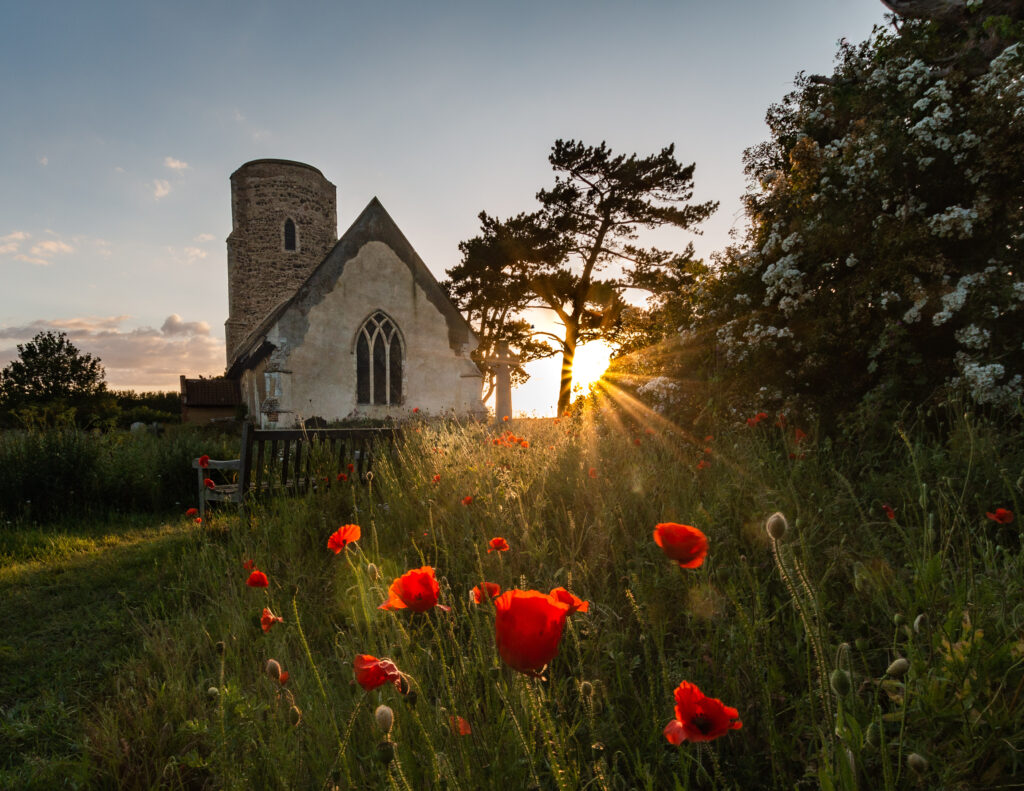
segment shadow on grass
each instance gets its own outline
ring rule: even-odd
[[[176,584],[181,557],[199,540],[199,531],[191,525],[166,526],[105,532],[91,528],[72,535],[58,531],[36,531],[3,541],[7,551],[0,569],[0,598],[4,628],[0,634],[0,788],[51,788],[88,780],[89,771],[82,747],[81,717],[106,693],[115,668],[141,648],[140,622],[174,616],[167,605],[180,599],[163,595],[166,586]],[[20,540],[20,558],[44,558],[28,562],[13,562],[8,547]]]

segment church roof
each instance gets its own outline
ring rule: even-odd
[[[378,199],[374,197],[338,241],[331,251],[290,298],[278,304],[246,337],[239,346],[227,373],[227,377],[238,378],[241,373],[257,364],[274,350],[274,346],[266,339],[267,332],[292,308],[297,308],[304,318],[310,306],[317,304],[336,284],[347,262],[356,256],[365,243],[376,241],[386,244],[409,269],[416,284],[422,288],[427,298],[444,317],[447,323],[449,346],[457,351],[474,338],[470,325],[449,299],[435,278]]]

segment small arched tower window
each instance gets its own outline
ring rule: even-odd
[[[297,249],[296,240],[296,227],[294,221],[289,218],[285,220],[284,229],[284,249],[287,251],[294,251]]]
[[[357,400],[359,404],[398,405],[402,400],[403,352],[401,336],[393,321],[381,311],[376,311],[366,320],[357,333],[356,348],[357,376]]]

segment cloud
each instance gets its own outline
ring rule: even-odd
[[[194,239],[195,242],[204,242],[211,241],[215,238],[213,234],[207,233],[198,234]]]
[[[188,263],[192,263],[198,260],[205,259],[208,255],[206,251],[196,247],[185,247],[184,250]]]
[[[0,254],[8,254],[17,252],[20,242],[29,239],[31,235],[23,231],[15,231],[4,236],[0,236]]]
[[[190,168],[189,164],[183,161],[174,158],[170,156],[166,156],[163,164],[168,168],[178,171],[186,170]]]
[[[52,262],[46,259],[31,256],[19,253],[14,256],[15,260],[23,261],[34,265],[43,266],[47,266]]]
[[[208,336],[210,332],[210,325],[205,322],[184,322],[178,314],[171,314],[165,321],[160,330],[165,336],[192,335],[199,335]]]
[[[44,155],[38,159],[39,164],[45,168],[48,164],[48,157]]]
[[[167,317],[160,329],[145,326],[127,329],[122,326],[132,317],[125,315],[100,317],[90,316],[55,319],[38,319],[20,326],[0,327],[0,338],[8,342],[0,347],[0,368],[17,357],[16,345],[27,341],[40,332],[48,330],[64,331],[80,351],[99,357],[105,370],[108,387],[112,389],[161,390],[178,390],[180,373],[191,376],[223,373],[225,365],[225,350],[223,341],[210,336],[210,325],[203,321],[185,321],[176,313]]]
[[[57,254],[64,254],[73,252],[74,248],[63,241],[57,240],[46,240],[36,244],[30,249],[30,253],[35,256],[48,257]]]
[[[171,189],[170,183],[167,180],[157,179],[153,181],[154,192],[153,194],[156,201],[170,193]]]

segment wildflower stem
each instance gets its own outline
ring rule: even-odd
[[[329,716],[336,740],[340,739],[340,735],[336,721],[320,674],[312,655],[311,650],[302,626],[297,605],[297,601],[295,597],[292,598],[292,605],[295,624],[304,651],[315,678]]]

